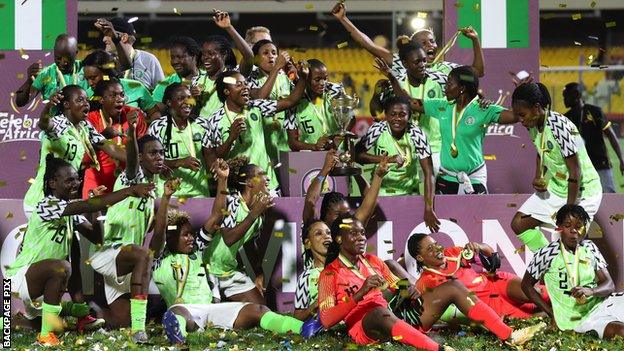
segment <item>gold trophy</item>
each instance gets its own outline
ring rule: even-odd
[[[333,113],[333,117],[339,129],[339,133],[340,141],[336,148],[338,152],[338,161],[333,169],[329,174],[333,176],[349,176],[356,175],[361,173],[361,169],[353,165],[352,154],[352,139],[356,139],[356,135],[346,130],[354,116],[354,110],[358,103],[359,99],[356,95],[350,96],[343,93],[331,100],[331,108]]]

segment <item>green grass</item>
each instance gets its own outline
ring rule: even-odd
[[[226,351],[247,350],[276,350],[280,351],[301,350],[412,350],[414,349],[394,342],[365,347],[358,347],[346,336],[344,328],[337,327],[337,331],[333,331],[306,341],[297,335],[277,335],[257,328],[245,331],[227,331],[216,329],[209,329],[202,333],[191,333],[188,339],[190,350],[222,350]],[[624,350],[624,339],[606,342],[593,336],[553,330],[549,329],[539,335],[533,340],[518,348],[505,345],[489,333],[480,329],[473,329],[462,325],[461,329],[445,330],[428,334],[440,343],[447,343],[458,351],[527,350],[561,351],[568,350],[588,351],[595,350]],[[176,348],[169,346],[160,326],[150,324],[148,329],[153,345],[147,346],[137,346],[132,343],[127,330],[101,331],[91,334],[79,335],[73,332],[67,332],[59,337],[64,345],[54,348],[45,348],[33,346],[35,332],[28,330],[13,330],[13,349],[22,350],[89,350],[112,351],[149,350],[175,350]],[[511,321],[514,328],[536,323],[537,319],[525,321]]]

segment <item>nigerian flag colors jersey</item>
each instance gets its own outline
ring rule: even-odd
[[[49,50],[53,49],[55,39],[59,34],[67,32],[67,18],[66,1],[62,0],[31,0],[27,1],[7,0],[0,0],[0,24],[0,50]]]
[[[529,0],[463,0],[459,6],[456,6],[458,15],[457,20],[458,29],[465,27],[472,26],[480,36],[483,49],[494,48],[529,48]],[[460,36],[458,45],[462,48],[472,48],[472,43],[470,39]]]

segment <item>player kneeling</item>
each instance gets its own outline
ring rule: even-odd
[[[163,255],[155,265],[153,276],[156,284],[169,309],[163,316],[163,322],[168,339],[175,344],[185,344],[187,332],[201,330],[208,325],[212,325],[224,328],[247,329],[259,326],[264,329],[279,333],[291,332],[306,337],[312,336],[309,330],[314,330],[315,319],[311,319],[305,323],[289,316],[285,316],[272,312],[266,306],[255,303],[235,302],[213,303],[213,296],[209,284],[209,275],[202,258],[203,253],[197,249],[194,231],[188,213],[172,210],[167,217],[166,244]],[[203,227],[205,232],[214,232],[221,220],[226,203],[228,167],[224,161],[218,160],[213,164],[212,171],[218,179],[218,189],[211,215]],[[167,206],[167,201],[161,201],[160,206]]]

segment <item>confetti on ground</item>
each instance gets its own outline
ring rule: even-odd
[[[340,49],[344,48],[348,46],[348,42],[341,42],[343,43],[339,43],[337,46],[338,49]]]
[[[609,22],[605,23],[605,27],[607,28],[611,28],[616,26],[616,22],[614,21]]]
[[[582,17],[581,13],[574,13],[576,14],[572,14],[572,19],[575,20],[580,20]]]
[[[139,18],[135,16],[136,17],[133,17],[129,19],[128,19],[127,23],[131,23],[136,22]]]

